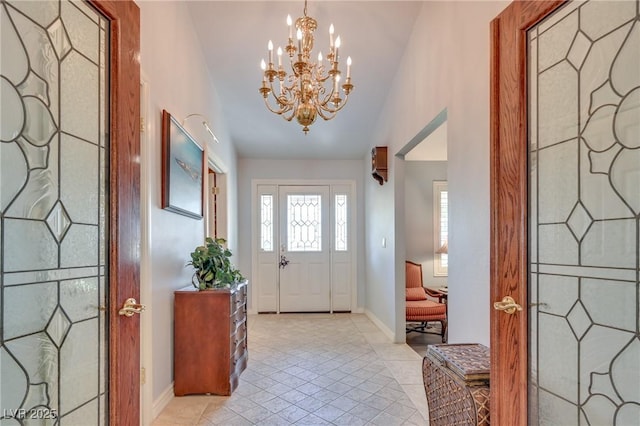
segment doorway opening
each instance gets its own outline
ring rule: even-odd
[[[448,211],[447,162],[447,132],[446,109],[425,126],[400,152],[398,156],[404,160],[404,193],[405,259],[422,265],[422,281],[424,286],[432,290],[431,294],[444,295],[439,297],[428,295],[429,300],[447,302],[448,292],[447,280],[448,276]],[[406,337],[406,343],[422,356],[426,354],[427,345],[441,343],[438,334],[409,333]],[[435,329],[441,327],[438,322],[427,324]]]

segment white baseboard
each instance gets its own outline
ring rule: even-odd
[[[391,330],[369,310],[365,308],[364,312],[367,317],[389,338],[391,342],[395,342],[395,333]]]
[[[352,310],[352,313],[357,314],[363,314],[365,313],[365,309],[363,307],[359,307]]]
[[[153,409],[152,413],[153,419],[157,418],[165,407],[169,404],[174,397],[173,381],[153,403]]]

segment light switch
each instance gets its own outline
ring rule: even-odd
[[[382,240],[382,248],[386,248],[386,237],[383,237]]]

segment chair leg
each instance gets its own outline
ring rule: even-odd
[[[447,341],[447,329],[448,323],[446,319],[440,321],[441,325],[441,331],[442,343],[446,343]]]

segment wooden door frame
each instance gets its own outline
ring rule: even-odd
[[[511,296],[523,307],[523,311],[511,315],[491,309],[490,315],[491,385],[491,424],[496,425],[526,425],[528,420],[528,249],[528,178],[529,174],[527,158],[527,42],[526,31],[565,2],[565,0],[537,1],[513,1],[492,23],[491,21],[491,50],[490,129],[491,151],[490,157],[491,213],[491,272],[490,299],[492,303],[500,300],[505,296]]]
[[[108,312],[109,334],[109,425],[138,425],[140,420],[140,316],[127,317],[117,314],[126,299],[132,297],[139,301],[140,293],[140,167],[139,163],[140,149],[140,14],[138,6],[132,1],[110,0],[90,0],[110,21],[110,167],[109,196],[110,211],[109,220],[109,308]]]

